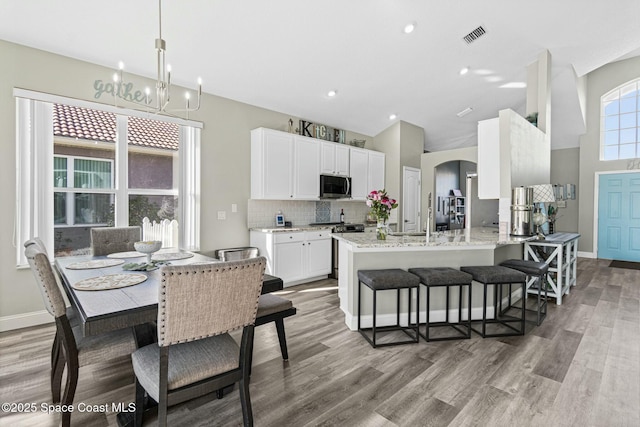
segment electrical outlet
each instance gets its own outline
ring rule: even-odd
[[[233,213],[237,213],[238,209],[237,208],[237,203],[236,205],[235,203],[231,205],[231,212]]]
[[[218,211],[217,214],[217,219],[220,220],[226,220],[226,211]]]

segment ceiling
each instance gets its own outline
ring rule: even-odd
[[[434,151],[477,145],[477,121],[497,116],[499,109],[510,108],[525,115],[526,88],[500,88],[508,82],[526,82],[526,69],[546,48],[552,55],[551,138],[552,149],[576,147],[584,130],[576,88],[576,79],[612,61],[640,55],[640,0],[585,1],[581,0],[482,0],[427,1],[423,0],[242,0],[163,0],[162,30],[174,83],[194,88],[198,75],[203,78],[203,91],[342,129],[374,136],[400,119],[425,129],[425,150]],[[156,78],[154,40],[158,35],[158,5],[156,0],[112,0],[103,2],[80,0],[0,0],[0,39],[115,68],[123,60],[127,72]],[[487,33],[469,45],[462,38],[481,25]],[[414,33],[404,34],[403,28],[410,22],[417,24]],[[455,114],[468,107],[474,111],[460,119]],[[471,69],[466,75],[458,74],[463,66]],[[334,98],[326,96],[331,89],[338,92]]]

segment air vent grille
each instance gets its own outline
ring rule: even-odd
[[[486,34],[486,30],[481,26],[479,26],[468,34],[463,37],[463,40],[468,44],[472,43],[473,42],[485,34]]]

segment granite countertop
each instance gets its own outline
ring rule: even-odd
[[[334,233],[333,238],[349,244],[355,248],[381,248],[412,247],[447,247],[451,246],[455,247],[476,246],[498,246],[512,244],[517,244],[536,239],[536,236],[526,237],[515,237],[508,235],[499,235],[496,228],[486,227],[473,227],[468,240],[466,237],[465,230],[453,230],[442,232],[432,233],[428,243],[423,234],[416,236],[415,233],[393,233],[387,236],[387,240],[377,240],[375,233]]]
[[[325,229],[330,230],[335,226],[331,225],[299,225],[301,226],[287,227],[260,227],[250,228],[250,231],[254,231],[268,233],[290,232],[307,231],[311,231]]]

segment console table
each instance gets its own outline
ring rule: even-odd
[[[525,260],[533,260],[539,262],[544,262],[549,265],[549,271],[547,278],[548,296],[556,298],[556,304],[561,305],[563,295],[570,293],[570,287],[576,285],[578,240],[581,234],[576,233],[561,233],[550,234],[546,236],[545,240],[537,240],[525,242],[524,255]],[[528,287],[533,283],[527,283],[528,293],[537,294],[539,290]]]

